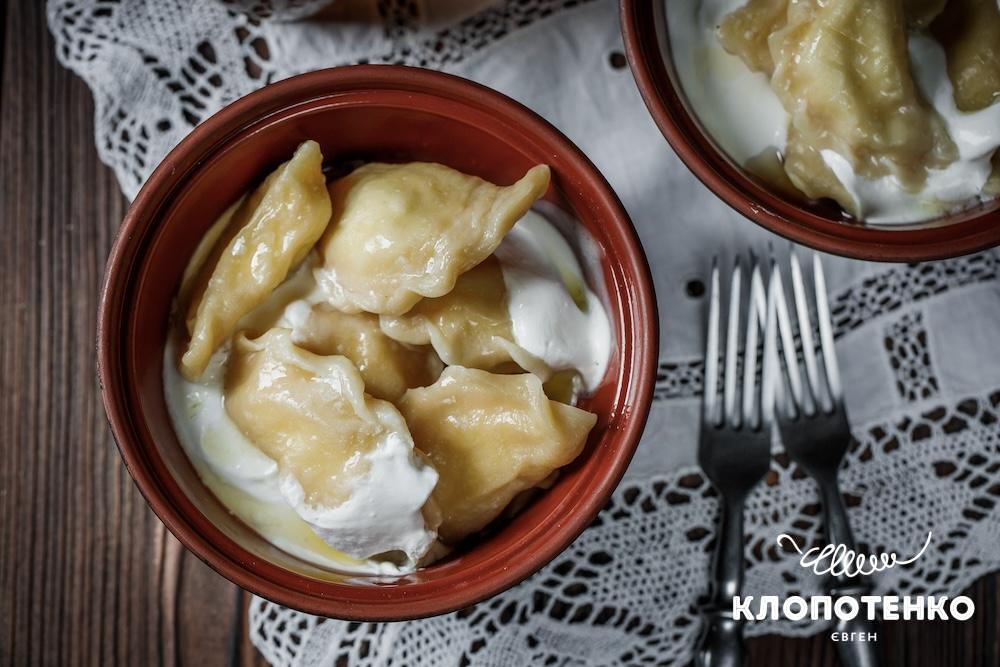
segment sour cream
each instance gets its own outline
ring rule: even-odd
[[[785,150],[789,117],[764,73],[751,71],[740,58],[727,52],[717,37],[716,29],[727,15],[743,6],[747,0],[668,0],[665,4],[672,56],[684,93],[705,130],[735,163],[742,164],[768,150]]]
[[[984,185],[991,172],[990,158],[1000,145],[1000,102],[974,113],[963,113],[956,108],[943,48],[923,32],[911,31],[907,45],[916,85],[943,119],[959,153],[959,158],[944,169],[930,171],[921,192],[909,192],[893,174],[873,180],[857,174],[847,158],[832,150],[821,150],[821,157],[855,201],[861,219],[871,224],[911,223],[927,220],[980,202]],[[683,90],[706,132],[739,165],[769,150],[785,152],[789,117],[763,73],[751,71],[739,58],[725,51],[715,31],[726,15],[743,6],[747,0],[703,0],[699,2],[665,2],[672,55]]]
[[[436,531],[428,529],[421,511],[438,481],[438,474],[432,467],[416,459],[407,426],[398,412],[385,402],[375,407],[380,421],[393,426],[365,457],[369,465],[368,473],[354,481],[351,496],[344,502],[333,507],[306,503],[304,490],[294,475],[282,475],[280,485],[283,499],[297,512],[324,541],[351,556],[363,558],[397,551],[404,569],[411,571],[436,542]]]
[[[495,253],[500,262],[508,300],[508,310],[516,344],[543,362],[552,370],[576,370],[581,374],[586,391],[594,391],[606,373],[612,346],[610,324],[600,300],[588,286],[579,260],[566,239],[542,214],[532,210],[519,220],[505,238]]]
[[[186,380],[176,369],[178,341],[172,336],[164,354],[164,386],[166,403],[179,440],[202,480],[232,513],[276,546],[299,558],[339,571],[390,575],[413,571],[420,557],[430,551],[437,534],[427,528],[419,511],[436,484],[437,474],[430,466],[413,466],[412,449],[395,433],[391,433],[369,454],[370,470],[356,485],[350,499],[336,507],[319,507],[304,503],[302,488],[292,476],[281,473],[278,464],[245,437],[225,412],[223,384],[228,345],[217,351],[199,383]],[[373,554],[396,549],[404,554],[399,563],[355,557],[347,554]]]

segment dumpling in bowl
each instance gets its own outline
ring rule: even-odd
[[[305,349],[320,355],[343,355],[355,364],[365,382],[365,390],[374,397],[395,402],[410,388],[429,385],[437,379],[444,365],[428,345],[417,346],[407,345],[391,338],[380,329],[378,316],[367,313],[345,314],[325,304],[317,304],[303,315],[303,321],[294,328],[294,342]]]
[[[496,257],[492,256],[460,276],[451,292],[441,297],[423,299],[406,313],[399,316],[380,316],[381,329],[395,340],[414,345],[431,345],[446,364],[502,372],[514,372],[524,369],[547,378],[550,372],[543,362],[515,343],[512,322],[508,311],[507,294],[500,262]]]
[[[403,416],[391,403],[367,396],[359,370],[344,356],[319,356],[295,346],[287,329],[273,329],[254,341],[239,335],[234,342],[225,383],[225,408],[230,418],[251,442],[280,465],[282,497],[331,546],[355,558],[368,558],[392,552],[404,553],[408,564],[415,564],[433,545],[436,535],[425,519],[424,510],[438,475],[418,457]]]
[[[895,1],[840,0],[836,2],[765,0],[753,0],[725,18],[718,34],[726,50],[741,57],[749,66],[770,76],[771,86],[791,117],[782,167],[794,187],[812,199],[830,198],[857,218],[866,214],[841,179],[848,172],[872,179],[892,176],[910,193],[921,190],[931,170],[945,168],[959,156],[943,120],[922,96],[911,73],[907,47],[908,20],[919,24],[931,20],[943,3],[926,0]]]
[[[325,289],[333,306],[342,311],[398,315],[405,313],[423,297],[439,297],[451,291],[460,275],[486,259],[497,247],[514,224],[548,188],[550,175],[548,166],[536,165],[514,184],[504,188],[436,163],[387,164],[370,162],[329,186],[334,211],[331,224],[320,243],[323,266],[316,271],[317,282]]]
[[[976,111],[1000,102],[1000,5],[994,0],[950,0],[939,17],[932,26],[932,32],[946,50],[948,72],[954,88],[954,96],[958,109],[967,112]]]
[[[532,374],[500,375],[450,365],[433,386],[408,390],[399,404],[418,448],[425,453],[441,477],[432,495],[443,516],[438,531],[445,543],[453,544],[483,528],[499,515],[516,495],[543,482],[552,472],[574,460],[583,449],[590,431],[596,422],[596,416],[581,409],[549,400],[543,392],[541,381]]]
[[[748,0],[745,5],[727,15],[718,28],[719,39],[726,50],[742,59],[751,70],[765,73],[768,77],[773,73],[774,63],[769,46],[769,35],[786,25],[789,0]]]
[[[305,141],[297,150],[291,160],[281,165],[235,209],[225,212],[230,218],[224,227],[217,223],[209,237],[218,236],[211,253],[200,248],[196,256],[206,255],[198,277],[189,279],[190,291],[186,322],[190,340],[181,358],[180,370],[188,380],[196,380],[204,371],[214,351],[234,334],[241,318],[266,300],[294,266],[303,259],[322,234],[330,219],[331,205],[322,168],[322,154],[316,141]]]

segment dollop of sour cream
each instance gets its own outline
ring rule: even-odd
[[[943,119],[959,153],[959,158],[944,169],[929,171],[925,185],[918,193],[907,190],[893,174],[873,180],[857,174],[847,158],[832,150],[821,150],[823,160],[854,199],[862,220],[870,224],[904,224],[926,220],[977,203],[991,171],[990,159],[1000,144],[1000,102],[971,114],[957,110],[943,48],[924,32],[912,31],[907,39],[911,65],[917,86]],[[673,60],[683,89],[702,126],[728,156],[740,165],[768,150],[785,152],[789,117],[763,73],[751,71],[738,57],[724,51],[715,30],[727,15],[746,4],[746,0],[703,0],[690,2],[666,2],[667,19]]]
[[[334,507],[306,503],[304,490],[296,478],[288,473],[280,476],[281,495],[325,542],[351,556],[361,559],[398,552],[400,566],[411,571],[431,549],[437,538],[436,532],[427,527],[421,511],[438,481],[438,474],[431,466],[415,461],[412,442],[402,418],[397,413],[381,415],[387,421],[399,421],[396,429],[387,433],[365,457],[369,465],[368,473],[354,481],[352,492],[346,501]],[[382,404],[375,409],[385,412],[389,406]]]
[[[508,300],[508,309],[516,344],[545,363],[552,370],[575,370],[580,373],[586,391],[593,391],[600,383],[606,373],[612,347],[612,336],[608,319],[600,300],[588,287],[579,260],[564,236],[539,212],[530,210],[513,226],[495,253],[500,262]]]
[[[764,74],[751,71],[740,58],[727,52],[716,37],[716,29],[727,15],[743,6],[747,0],[688,0],[681,2],[666,0],[665,8],[673,61],[683,90],[705,131],[734,162],[742,164],[768,150],[784,150],[787,141],[788,115]]]
[[[340,571],[389,575],[412,571],[434,544],[437,533],[427,528],[420,511],[437,482],[437,472],[427,465],[414,466],[412,448],[399,432],[391,431],[368,456],[370,467],[365,476],[357,481],[348,500],[334,508],[306,504],[301,485],[244,436],[225,411],[223,385],[228,345],[217,351],[204,375],[196,383],[183,378],[176,368],[178,341],[172,336],[164,356],[164,385],[166,401],[179,441],[206,485],[234,514],[275,545],[300,558]],[[402,555],[393,562],[365,557],[398,550]]]

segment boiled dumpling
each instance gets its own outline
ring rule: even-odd
[[[873,179],[893,174],[910,191],[920,190],[930,169],[943,168],[957,158],[957,151],[940,116],[923,100],[910,73],[906,26],[901,1],[843,0],[823,3],[816,0],[803,0],[789,5],[787,25],[770,36],[770,50],[775,63],[772,87],[791,116],[784,167],[793,184],[811,198],[833,197],[844,209],[859,216],[858,205],[842,185],[824,159],[823,152],[832,151],[848,162],[855,173]]]
[[[570,463],[581,452],[597,417],[583,410],[549,400],[543,392],[541,381],[532,374],[501,375],[450,365],[437,382],[429,387],[408,390],[399,404],[418,448],[425,453],[440,477],[433,497],[443,513],[439,533],[445,542],[453,544],[484,527],[500,514],[517,494],[542,482],[555,470]]]
[[[446,364],[489,370],[507,372],[525,369],[547,377],[549,371],[542,362],[515,343],[511,319],[508,312],[507,295],[499,260],[492,256],[459,277],[452,292],[440,297],[423,299],[402,316],[383,315],[380,320],[383,331],[396,340],[415,345],[431,345]]]
[[[380,329],[378,316],[367,313],[348,314],[336,310],[326,304],[317,304],[304,314],[303,322],[295,327],[294,342],[301,347],[319,355],[343,355],[355,364],[365,382],[365,390],[374,397],[391,401],[399,399],[408,388],[429,385],[437,379],[443,367],[435,352],[428,346],[410,346],[392,339]]]
[[[956,105],[960,110],[968,112],[977,111],[995,104],[1000,104],[1000,5],[994,0],[950,0],[946,5],[943,12],[931,26],[934,36],[940,41],[946,52],[948,72],[953,85]],[[994,154],[992,161],[992,173],[983,187],[983,194],[993,197],[1000,196],[1000,150]]]
[[[367,558],[390,552],[405,552],[408,563],[415,563],[431,546],[436,536],[422,514],[438,475],[417,456],[406,423],[393,404],[366,395],[363,379],[352,363],[343,356],[318,356],[293,344],[289,330],[275,328],[253,341],[240,334],[233,343],[225,384],[225,407],[230,418],[255,446],[279,463],[282,496],[329,545],[355,558]]]
[[[919,26],[931,20],[944,4],[939,0],[906,0],[871,1],[867,0],[839,0],[833,3],[816,0],[752,0],[725,18],[718,34],[724,48],[742,58],[751,69],[764,72],[790,117],[786,146],[781,166],[793,186],[812,199],[831,198],[854,215],[861,215],[860,207],[832,170],[830,161],[846,161],[853,172],[871,180],[892,175],[907,189],[916,192],[923,186],[929,170],[944,168],[959,156],[942,119],[922,97],[911,75],[907,42],[908,22]]]
[[[181,372],[190,380],[198,379],[216,348],[233,335],[241,318],[264,301],[285,278],[291,268],[301,261],[321,236],[330,219],[331,207],[322,168],[322,154],[316,141],[306,141],[298,148],[291,160],[280,166],[236,209],[226,213],[231,219],[223,232],[217,228],[218,237],[214,249],[206,258],[199,276],[191,280],[190,303],[187,308],[187,325],[190,341],[181,359]]]
[[[225,211],[213,224],[201,239],[182,275],[181,285],[178,291],[178,302],[185,310],[191,303],[192,291],[197,285],[200,290],[204,290],[205,284],[198,285],[199,279],[204,277],[205,268],[211,257],[217,261],[218,257],[213,257],[213,253],[217,253],[220,248],[219,239],[230,229],[230,224],[236,212],[240,210],[247,197],[245,193]]]
[[[718,29],[720,42],[727,51],[740,57],[752,71],[764,72],[769,77],[775,68],[769,46],[769,38],[772,33],[784,26],[786,22],[789,0],[749,0],[746,4],[725,17]]]
[[[331,224],[320,243],[323,266],[316,271],[317,280],[328,294],[331,304],[343,312],[368,312],[392,315],[404,314],[423,297],[439,297],[451,291],[459,275],[480,263],[494,251],[510,228],[549,187],[549,167],[542,165],[531,168],[519,182],[504,188],[439,164],[427,163],[392,164],[372,163],[363,166],[329,186],[334,212]]]
[[[1000,102],[1000,8],[996,0],[950,0],[932,27],[933,34],[940,41],[946,52],[948,73],[954,88],[954,96],[958,109],[968,112],[975,111]]]

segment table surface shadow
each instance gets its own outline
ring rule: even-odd
[[[127,206],[110,170],[99,161],[94,144],[93,103],[86,85],[58,64],[41,0],[10,0],[0,5],[0,63],[3,95],[0,99],[0,312],[6,313],[0,339],[0,665],[140,664],[147,665],[255,665],[264,663],[248,641],[245,612],[248,597],[182,548],[150,511],[122,465],[107,426],[95,376],[95,320],[106,255]],[[880,642],[892,667],[998,666],[998,577],[981,579],[968,590],[978,609],[971,622],[887,622]],[[834,645],[822,635],[805,639],[766,637],[749,641],[751,667],[837,666]]]

